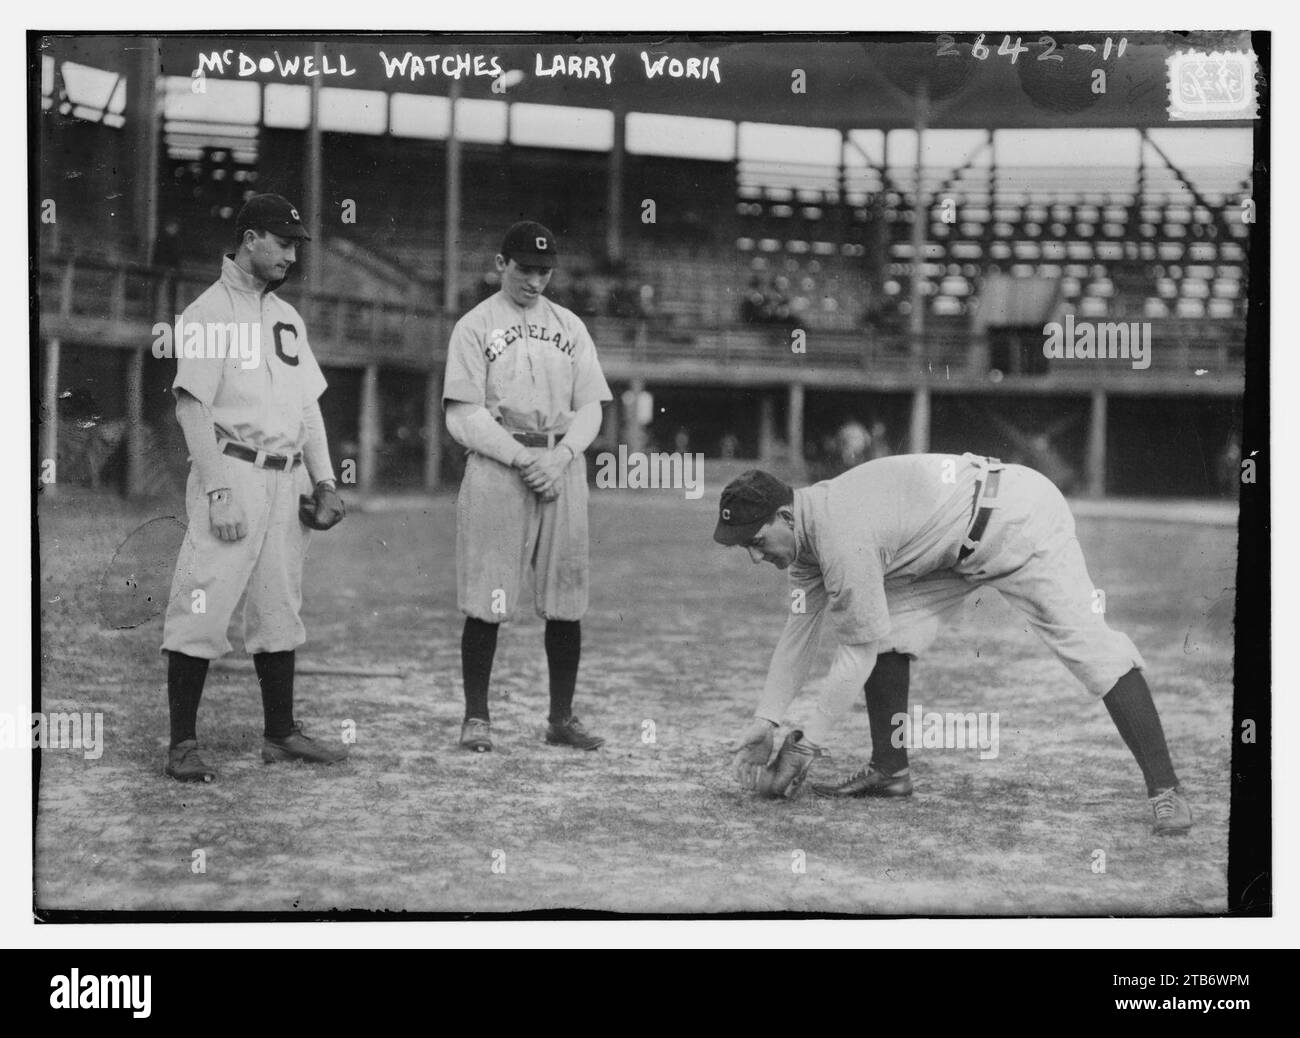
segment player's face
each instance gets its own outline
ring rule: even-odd
[[[503,290],[514,303],[522,308],[527,309],[535,304],[549,283],[553,272],[552,268],[530,265],[521,265],[514,259],[506,260],[498,255],[497,267],[500,273]]]
[[[776,515],[773,520],[760,529],[745,548],[755,565],[766,560],[780,570],[785,570],[793,562],[796,552],[796,540],[793,528],[792,517],[788,517],[784,510]]]
[[[250,232],[245,235],[245,242],[253,275],[262,281],[273,282],[281,280],[287,276],[289,270],[296,261],[296,251],[297,243],[295,239],[281,237],[269,232],[260,233]]]

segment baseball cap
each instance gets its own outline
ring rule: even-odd
[[[714,541],[727,546],[746,545],[782,506],[792,503],[794,494],[791,487],[763,470],[748,470],[729,483],[722,491],[719,508],[719,518],[714,533]]]
[[[558,245],[552,232],[542,224],[532,221],[521,221],[511,226],[505,234],[501,249],[501,255],[507,260],[514,259],[518,264],[554,268],[558,259]]]
[[[251,196],[241,209],[236,220],[236,231],[241,237],[244,230],[249,229],[268,231],[282,237],[312,240],[302,223],[299,210],[281,195],[265,193]]]

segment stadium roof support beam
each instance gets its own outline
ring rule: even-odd
[[[609,154],[606,245],[607,259],[612,263],[618,263],[623,257],[622,227],[624,198],[623,189],[626,147],[626,107],[616,106],[613,111],[614,120],[613,143]]]
[[[927,128],[929,103],[927,79],[923,76],[918,81],[915,94],[914,127],[916,138],[916,153],[914,175],[914,215],[911,238],[912,256],[912,273],[910,289],[911,310],[909,321],[911,337],[910,348],[913,355],[919,358],[922,354],[925,323],[923,281],[925,236],[928,222],[928,204],[923,191],[924,159],[924,136]]]
[[[1089,497],[1100,498],[1105,496],[1107,457],[1107,394],[1103,388],[1097,387],[1092,390],[1086,461],[1086,492]]]
[[[43,485],[42,492],[48,494],[53,492],[58,480],[57,464],[59,423],[59,391],[61,340],[57,337],[49,337],[44,344],[41,369],[41,412],[40,447],[41,455],[39,459]]]
[[[146,266],[152,265],[154,248],[158,229],[158,168],[160,124],[157,85],[160,69],[158,40],[142,36],[136,56],[136,63],[126,78],[127,94],[127,112],[133,144],[137,175],[133,178],[132,207],[137,259]]]
[[[459,246],[458,238],[461,215],[461,186],[462,170],[461,145],[457,120],[457,109],[461,91],[458,80],[453,80],[449,92],[449,123],[446,144],[446,180],[443,281],[443,310],[449,314],[455,313],[458,307]]]
[[[321,291],[323,286],[324,255],[321,229],[322,185],[322,146],[320,93],[322,76],[311,77],[309,88],[309,118],[304,147],[304,207],[307,218],[307,227],[315,249],[304,257],[307,261],[307,289],[313,296]],[[323,58],[323,46],[317,42],[314,51],[318,68]]]

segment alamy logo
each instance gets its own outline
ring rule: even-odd
[[[256,368],[260,362],[261,322],[207,322],[185,321],[182,315],[177,315],[174,324],[159,322],[153,325],[151,333],[155,336],[151,352],[155,359],[214,359],[239,358],[242,368],[249,370]],[[279,330],[282,326],[276,325],[276,350],[280,350]]]
[[[945,713],[926,711],[917,703],[911,713],[895,713],[890,720],[892,725],[891,742],[895,748],[920,749],[979,749],[980,760],[996,759],[999,752],[999,715],[995,712]]]
[[[1043,349],[1044,356],[1050,359],[1131,359],[1133,369],[1144,370],[1151,365],[1151,322],[1110,322],[1076,321],[1073,314],[1068,314],[1063,325],[1059,322],[1048,322],[1043,329],[1045,339]]]
[[[596,456],[595,485],[601,489],[623,488],[642,489],[683,489],[685,498],[693,501],[703,496],[703,454],[628,451],[627,445],[619,445],[617,456],[609,452],[602,452]]]
[[[74,968],[69,975],[57,975],[51,978],[50,1006],[56,1009],[131,1009],[134,1018],[148,1018],[151,1012],[151,975],[92,975],[81,976],[80,971]]]

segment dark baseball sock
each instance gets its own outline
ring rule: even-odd
[[[910,676],[910,658],[903,653],[887,652],[878,655],[875,666],[865,685],[865,695],[872,741],[872,763],[881,771],[891,774],[908,767],[907,748],[894,746],[893,737],[896,727],[893,720],[894,715],[907,712]]]
[[[549,672],[550,702],[549,721],[554,724],[562,724],[570,719],[581,653],[581,621],[547,620],[544,638]]]
[[[1137,761],[1147,786],[1149,796],[1154,796],[1158,791],[1179,785],[1170,757],[1160,719],[1148,686],[1140,670],[1133,667],[1102,699],[1119,733]]]
[[[296,653],[292,651],[254,653],[253,659],[261,691],[264,713],[264,737],[269,738],[284,738],[293,731],[293,699]]]
[[[186,740],[196,739],[196,725],[197,713],[210,661],[206,659],[191,656],[175,651],[168,651],[168,696],[170,727],[170,746],[174,747]]]
[[[476,718],[489,721],[488,690],[500,625],[479,620],[472,617],[466,617],[462,635],[461,650],[463,679],[466,706],[465,719]]]

